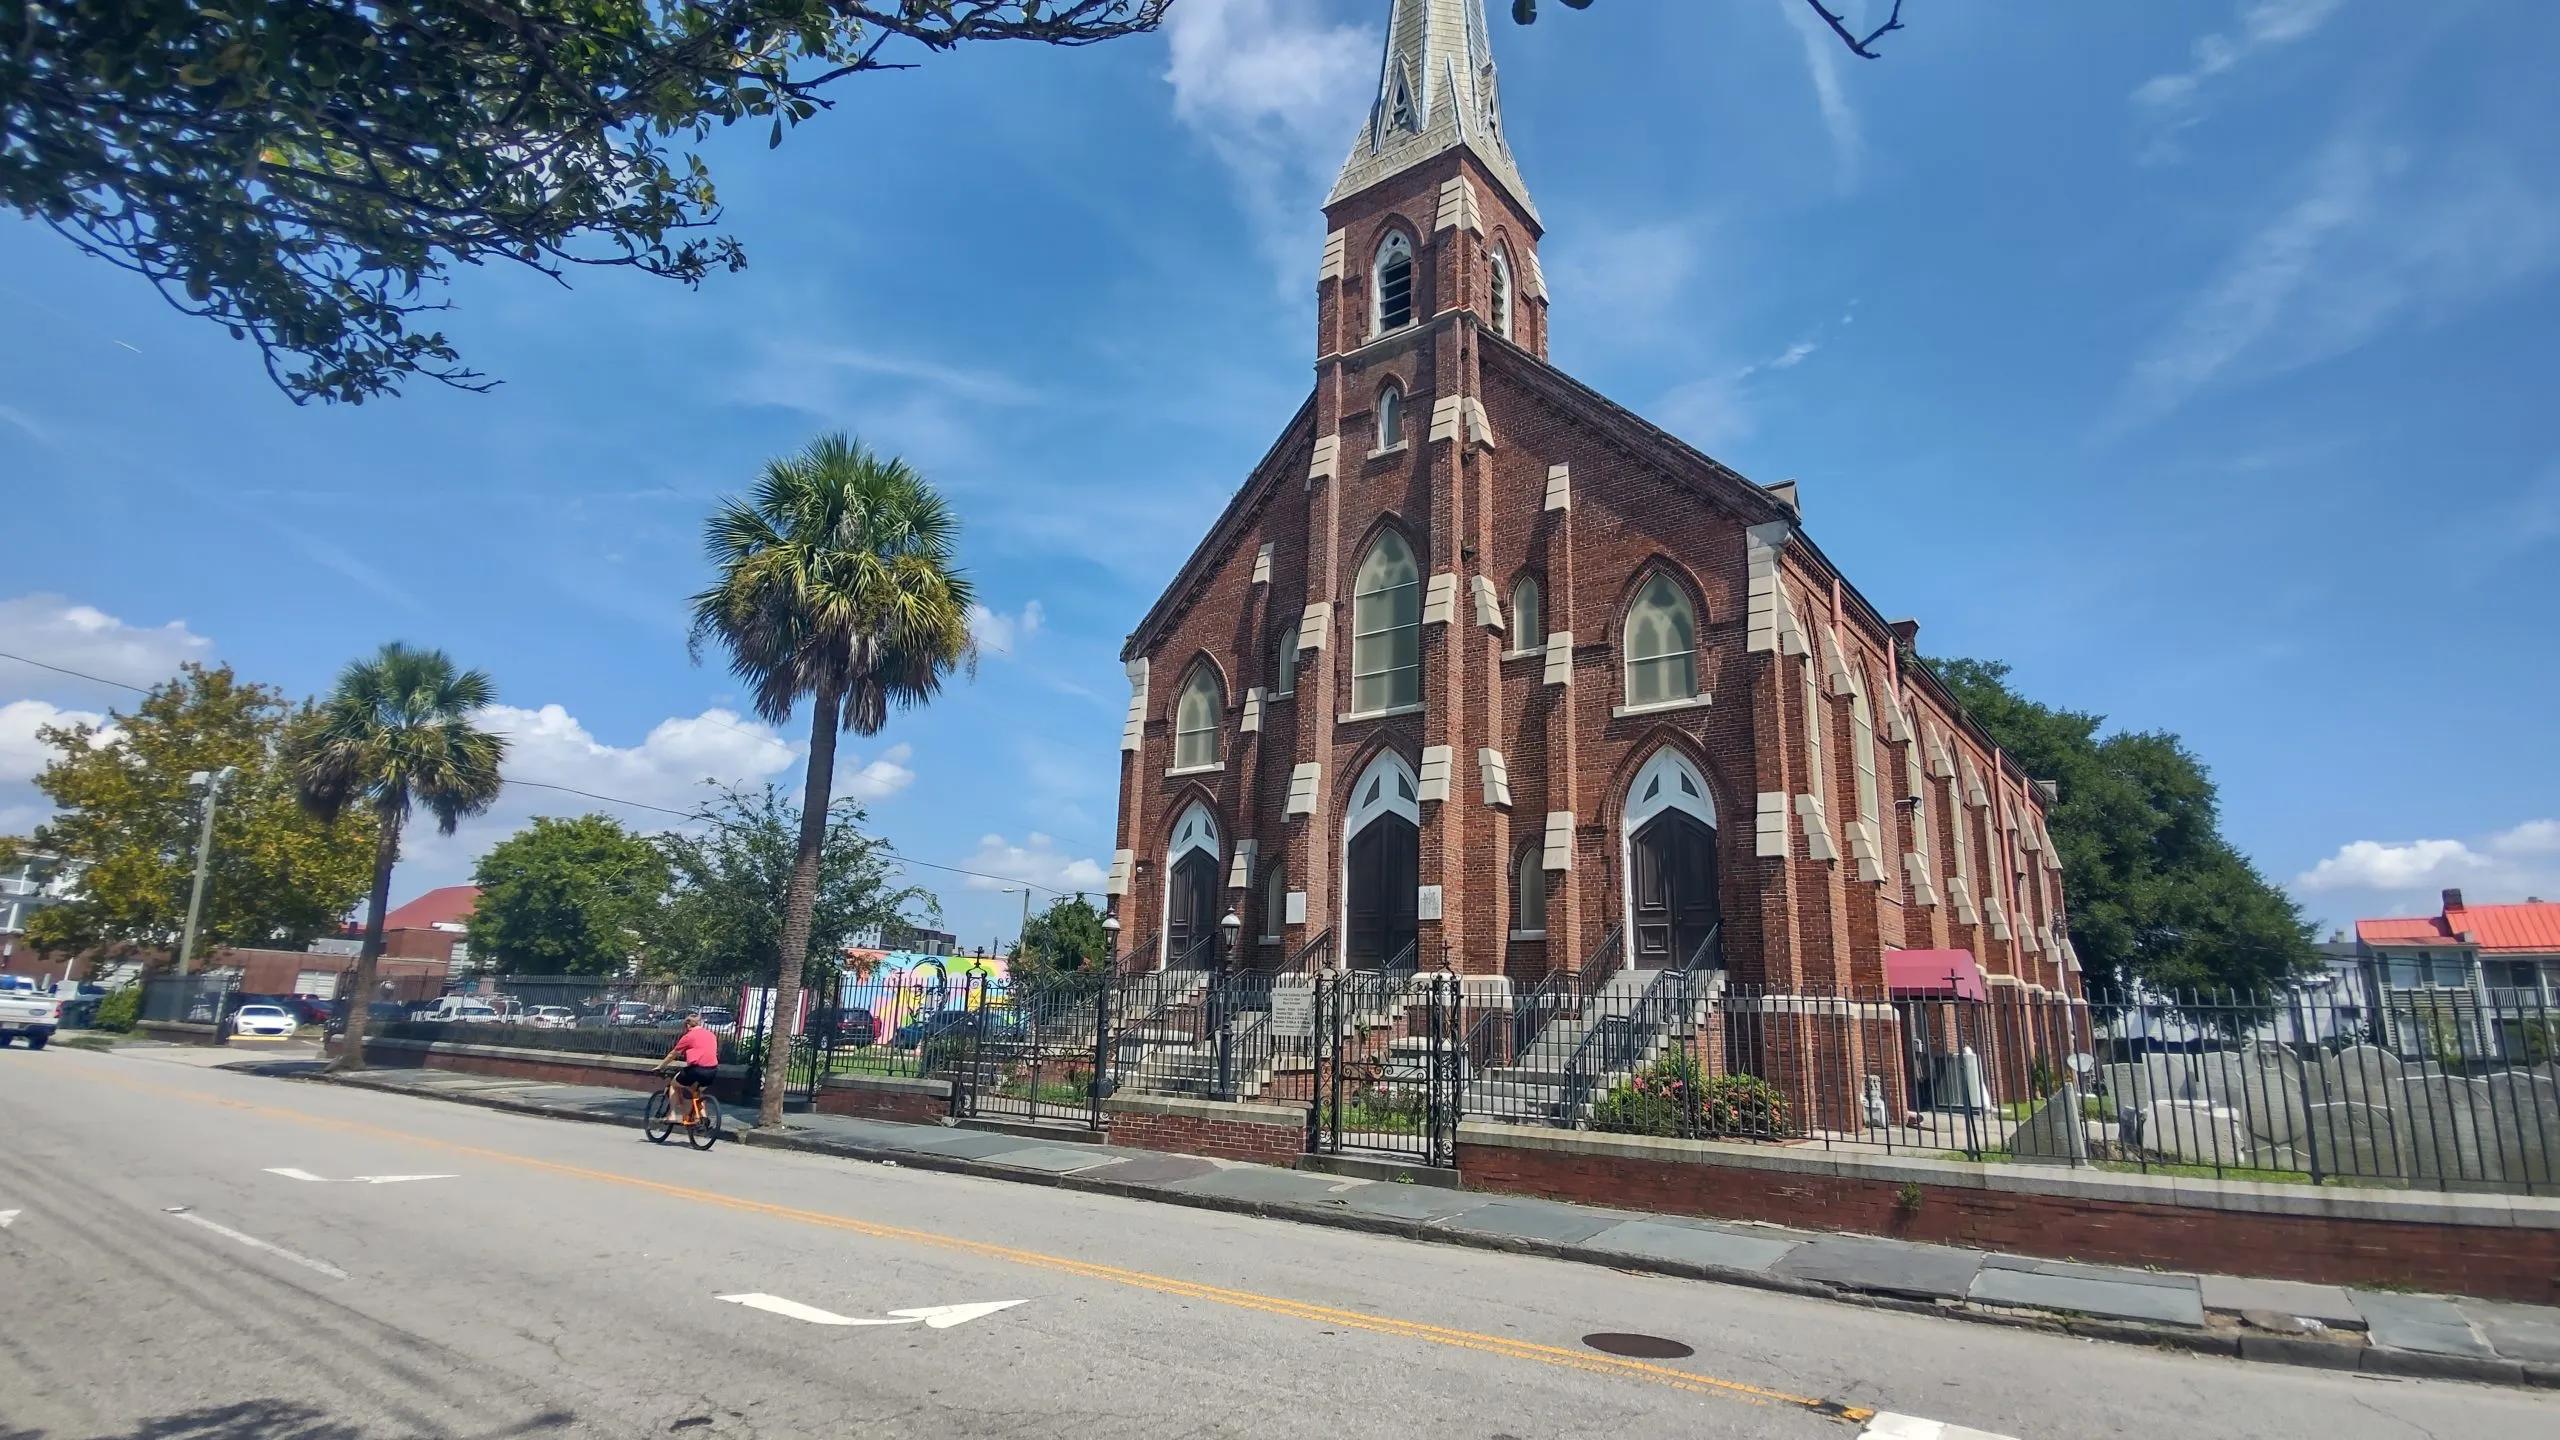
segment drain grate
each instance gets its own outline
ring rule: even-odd
[[[1585,1346],[1602,1352],[1628,1358],[1659,1360],[1687,1358],[1695,1354],[1694,1347],[1666,1337],[1624,1332],[1596,1332],[1582,1337]]]

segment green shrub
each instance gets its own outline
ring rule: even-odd
[[[1777,1138],[1792,1134],[1786,1098],[1764,1078],[1748,1075],[1703,1076],[1693,1057],[1676,1056],[1646,1068],[1602,1097],[1595,1105],[1590,1123],[1592,1129],[1614,1133],[1693,1138]]]
[[[2049,1057],[2040,1054],[2035,1056],[2030,1065],[2029,1082],[2031,1093],[2039,1099],[2052,1096],[2063,1086],[2061,1076]]]
[[[142,990],[139,985],[128,985],[102,998],[97,1005],[93,1028],[117,1032],[131,1032],[138,1021]]]

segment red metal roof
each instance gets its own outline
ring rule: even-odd
[[[440,924],[466,924],[476,906],[479,890],[475,886],[455,885],[434,889],[390,910],[385,917],[385,929],[425,929]]]
[[[2358,921],[2356,934],[2364,944],[2383,946],[2471,944],[2483,953],[2560,953],[2560,903],[2538,902],[2467,906],[2447,910],[2438,917],[2377,918]]]

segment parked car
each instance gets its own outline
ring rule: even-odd
[[[520,1022],[535,1028],[565,1029],[575,1027],[577,1017],[568,1007],[553,1005],[532,1007],[520,1017]]]
[[[869,1010],[856,1007],[838,1008],[822,1008],[812,1011],[807,1026],[808,1033],[836,1046],[865,1047],[875,1044],[879,1037],[879,1023]]]
[[[411,1012],[410,1019],[424,1022],[451,1022],[481,1024],[499,1023],[503,1017],[495,1008],[474,997],[444,995],[429,1005]]]
[[[232,1013],[228,1023],[232,1034],[252,1037],[290,1039],[297,1033],[300,1024],[284,1006],[271,1003],[254,1003],[241,1006]]]
[[[658,1023],[658,1012],[652,1007],[642,1002],[625,1001],[613,1003],[606,1008],[603,1015],[603,1023],[608,1026],[646,1026]]]
[[[30,1050],[42,1050],[51,1039],[59,1021],[60,1006],[53,998],[15,990],[0,990],[0,1046],[4,1046],[17,1037],[24,1036]]]
[[[325,1029],[335,1021],[340,1012],[339,1002],[306,996],[294,996],[281,1003],[304,1026],[316,1025]]]
[[[736,1027],[736,1016],[732,1010],[722,1007],[705,1007],[693,1011],[703,1025],[716,1029],[729,1030]]]

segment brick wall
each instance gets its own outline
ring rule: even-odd
[[[1645,1160],[1624,1155],[1485,1143],[1461,1133],[1458,1165],[1466,1186],[1637,1210],[1882,1235],[2067,1260],[2166,1267],[2334,1284],[2392,1285],[2545,1304],[2560,1303],[2560,1228],[2422,1223],[2346,1216],[2258,1212],[1836,1174]],[[1916,1186],[1916,1207],[1906,1202],[1905,1185]]]
[[[821,1085],[811,1104],[818,1112],[916,1124],[938,1124],[951,1114],[950,1090],[946,1081],[858,1076],[837,1076]]]
[[[1304,1108],[1116,1096],[1107,1102],[1111,1144],[1290,1167],[1305,1150],[1305,1115]]]
[[[663,1087],[666,1082],[646,1061],[636,1065],[607,1063],[610,1057],[562,1055],[557,1058],[515,1048],[504,1054],[490,1053],[499,1047],[476,1047],[471,1051],[456,1050],[445,1045],[370,1038],[365,1046],[368,1062],[377,1068],[411,1066],[512,1079],[608,1087],[646,1093]],[[713,1094],[725,1104],[745,1104],[745,1067],[723,1065]],[[323,1055],[336,1055],[338,1040],[333,1036],[324,1043]]]

